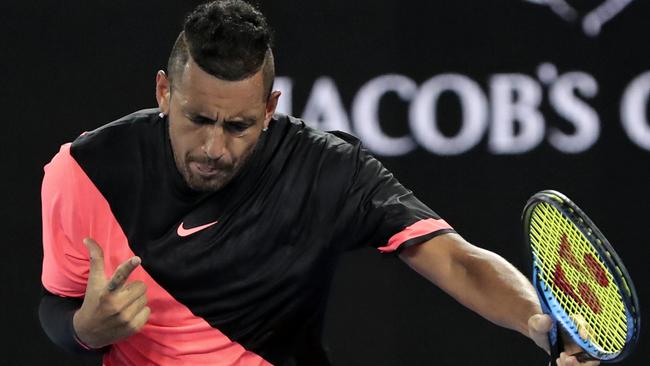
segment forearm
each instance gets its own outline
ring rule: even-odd
[[[82,299],[61,297],[54,295],[43,289],[43,295],[39,307],[39,316],[42,328],[54,344],[71,353],[82,354],[102,352],[102,350],[89,350],[85,348],[77,341],[74,330],[72,320],[75,312],[80,308],[83,301]]]
[[[529,337],[527,321],[531,316],[541,311],[534,289],[527,279],[513,266],[500,256],[488,251],[469,244],[455,233],[441,238],[434,238],[432,242],[410,248],[400,256],[415,270],[445,291],[465,306],[498,325],[516,330]]]
[[[465,263],[460,264],[456,272],[462,280],[462,284],[455,286],[453,296],[461,303],[494,323],[517,331],[529,337],[528,324],[529,317],[542,312],[534,289],[528,280],[512,265],[496,254],[479,248],[474,247],[467,257]]]

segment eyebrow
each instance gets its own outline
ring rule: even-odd
[[[217,122],[217,120],[204,116],[198,113],[190,112],[183,112],[183,114],[191,120],[196,121],[203,123],[209,124],[213,124]],[[235,117],[232,119],[228,119],[224,120],[224,123],[244,123],[248,125],[253,125],[257,122],[256,118],[248,116],[249,117]]]

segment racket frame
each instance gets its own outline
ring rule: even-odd
[[[581,209],[567,197],[561,193],[553,190],[544,190],[533,195],[528,201],[523,211],[522,220],[524,224],[525,241],[529,250],[530,268],[532,268],[532,280],[539,297],[543,311],[554,319],[554,323],[549,335],[549,340],[552,352],[559,355],[561,344],[558,340],[559,333],[557,327],[557,322],[559,322],[575,343],[587,352],[591,358],[607,362],[616,362],[628,357],[637,345],[640,331],[641,317],[637,294],[630,276],[618,255],[604,236],[597,227]],[[589,341],[583,340],[580,336],[577,328],[569,316],[559,303],[549,287],[539,279],[540,271],[535,264],[536,260],[530,239],[530,222],[535,207],[542,202],[547,203],[555,208],[571,221],[575,226],[587,239],[611,273],[625,306],[625,312],[628,324],[625,345],[621,351],[614,353],[607,353],[603,352]],[[628,294],[624,293],[627,288]]]

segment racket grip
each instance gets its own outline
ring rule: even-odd
[[[561,339],[560,330],[555,320],[553,320],[553,325],[551,329],[548,334],[549,343],[550,351],[550,366],[557,366],[556,359],[559,358],[560,354],[563,350],[564,347]]]

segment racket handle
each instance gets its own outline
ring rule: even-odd
[[[564,349],[564,345],[561,338],[560,329],[557,325],[557,321],[553,320],[553,325],[548,335],[549,342],[550,348],[550,366],[557,366],[556,360]],[[587,352],[582,351],[572,355],[581,363],[588,361],[599,360],[589,355]]]
[[[561,339],[560,330],[556,321],[553,319],[553,324],[551,329],[548,334],[549,343],[550,351],[550,366],[557,366],[556,359],[559,358],[561,352],[562,352],[564,347]]]

